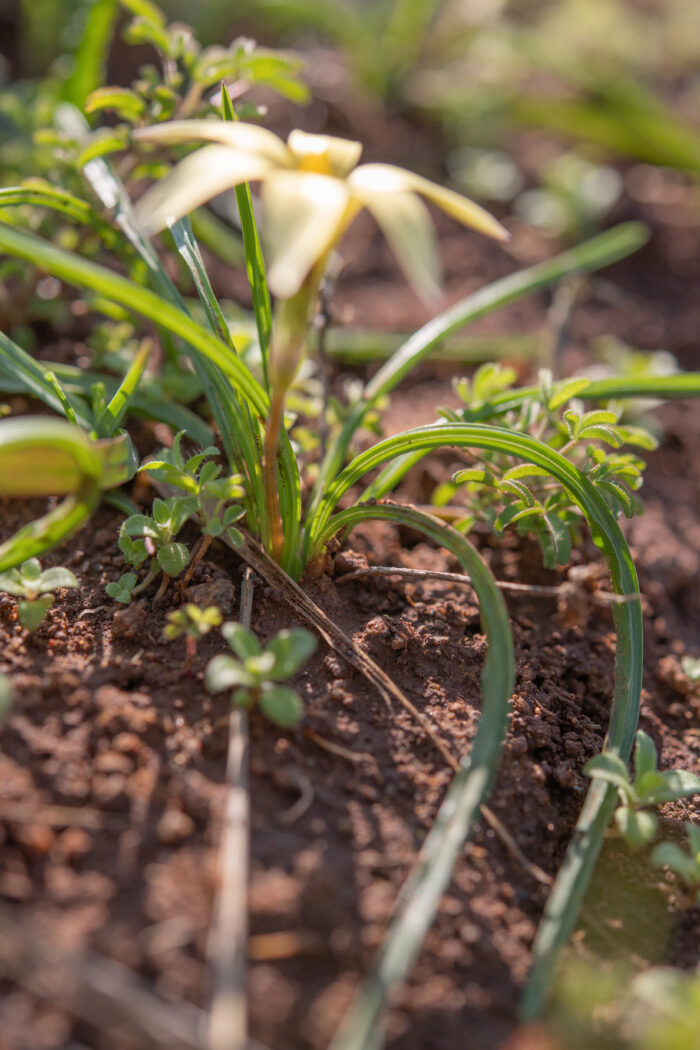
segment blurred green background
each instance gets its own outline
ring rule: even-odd
[[[313,109],[294,113],[295,122],[312,130],[331,129],[361,136],[363,121],[369,126],[373,115],[405,117],[412,126],[438,135],[452,185],[487,203],[503,202],[526,222],[573,240],[594,230],[618,200],[621,180],[611,164],[623,157],[696,175],[700,168],[700,6],[696,0],[237,0],[164,1],[167,16],[191,23],[203,45],[228,42],[244,34],[264,45],[297,49],[304,56]],[[88,11],[101,4],[115,20],[127,21],[116,0],[0,0],[0,44],[4,77],[43,76],[57,62],[65,67],[81,40]],[[147,47],[127,47],[117,39],[109,58],[108,81],[127,84],[150,55]]]

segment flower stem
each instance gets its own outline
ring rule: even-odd
[[[276,562],[280,562],[284,544],[284,535],[280,509],[276,467],[280,433],[283,419],[284,402],[286,390],[275,390],[271,403],[265,430],[263,471],[265,492],[270,528],[270,536],[271,554]]]
[[[284,530],[280,512],[280,506],[276,467],[281,428],[284,424],[284,406],[287,393],[293,382],[304,355],[308,324],[318,293],[328,255],[327,251],[315,264],[296,293],[288,298],[278,298],[275,308],[269,374],[271,390],[271,402],[265,430],[263,476],[270,528],[270,552],[277,563],[281,561],[284,544]]]

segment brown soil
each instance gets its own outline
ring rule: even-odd
[[[166,998],[203,1005],[207,996],[204,951],[215,885],[224,797],[227,704],[203,689],[203,669],[223,644],[217,636],[203,640],[189,671],[182,643],[161,640],[168,604],[153,609],[147,600],[119,610],[104,595],[104,584],[124,571],[115,540],[120,517],[104,508],[68,547],[44,560],[68,565],[80,576],[81,590],[64,594],[33,637],[18,627],[13,598],[0,604],[0,669],[12,674],[17,696],[2,730],[0,765],[0,893],[11,915],[22,918],[46,946],[99,953],[142,975]],[[307,704],[302,728],[282,734],[253,717],[251,731],[252,868],[249,994],[253,1036],[275,1050],[322,1050],[384,934],[394,901],[451,778],[443,760],[406,712],[389,706],[341,659],[322,645],[296,682]],[[585,602],[563,617],[554,600],[526,595],[509,597],[516,649],[517,681],[506,749],[490,804],[528,858],[552,875],[563,857],[587,782],[581,767],[601,747],[608,716],[615,640],[608,606]],[[536,1034],[513,1036],[518,994],[528,971],[531,943],[547,894],[484,824],[466,848],[408,984],[397,991],[388,1021],[389,1046],[401,1050],[458,1050],[466,1040],[477,1050],[543,1046]],[[334,581],[363,555],[372,563],[454,570],[450,557],[385,524],[357,529],[326,575],[308,584],[310,596],[383,666],[459,755],[468,751],[480,714],[479,673],[485,646],[472,593],[443,583],[370,579],[339,584]],[[647,513],[628,527],[645,594],[646,673],[642,724],[659,746],[663,765],[700,771],[699,695],[680,672],[680,655],[700,651],[700,467],[697,456],[700,422],[695,407],[671,406],[660,411],[666,437],[650,461],[645,488]],[[670,210],[629,195],[619,217],[642,213],[657,227],[651,247],[591,283],[570,324],[570,363],[580,359],[591,337],[609,332],[646,349],[667,348],[691,368],[698,323],[695,300],[700,234],[687,195]],[[696,965],[698,915],[670,912],[651,868],[610,843],[586,904],[578,944],[612,954],[623,946],[644,959]],[[35,1050],[82,1045],[105,1050],[137,1045],[124,1030],[77,1021],[40,970],[2,985],[0,1047]],[[378,325],[409,327],[423,319],[422,307],[389,276],[384,257],[373,250],[371,271],[356,263],[338,298],[338,311]],[[451,298],[552,249],[521,229],[506,252],[468,242],[480,255],[466,263],[461,235],[445,243]],[[393,405],[386,422],[390,431],[430,420],[451,395],[444,366],[429,368]],[[480,536],[484,553],[499,578],[528,583],[555,582],[566,575],[543,572],[534,546]],[[221,550],[197,571],[192,598],[237,616],[240,564]],[[543,294],[487,321],[491,331],[541,330],[548,300]],[[280,597],[258,582],[252,626],[265,639],[291,621]],[[438,459],[406,486],[407,497],[423,501],[448,462]],[[668,810],[668,821],[680,821],[695,812],[691,802]],[[13,531],[16,507],[6,506],[2,532]],[[593,547],[576,552],[577,564],[597,561]],[[324,744],[345,748],[344,758],[328,751]]]

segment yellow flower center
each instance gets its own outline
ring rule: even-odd
[[[316,173],[316,174],[329,175],[333,174],[329,157],[326,152],[315,154],[311,153],[298,157],[298,170]]]
[[[296,163],[297,170],[309,172],[320,175],[332,176],[343,179],[349,174],[358,162],[361,152],[361,145],[355,142],[325,135],[311,134],[295,129],[289,134],[288,145]]]

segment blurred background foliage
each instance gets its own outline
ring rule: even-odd
[[[305,77],[314,103],[294,113],[294,122],[308,129],[359,135],[362,119],[373,112],[399,115],[443,138],[448,177],[456,187],[487,203],[504,202],[525,222],[574,241],[595,231],[615,205],[623,188],[614,162],[622,157],[695,175],[700,171],[700,16],[697,0],[236,0],[201,0],[196,5],[180,0],[167,0],[161,5],[169,18],[191,24],[202,45],[229,44],[235,37],[252,37],[265,46],[298,49],[306,59]],[[48,70],[69,80],[72,57],[83,46],[87,19],[91,19],[91,32],[110,32],[127,17],[118,0],[0,0],[0,77],[44,77]],[[131,48],[119,43],[109,51],[107,82],[126,84],[150,57],[147,46]],[[351,110],[354,116],[348,127],[334,127],[334,114]]]

